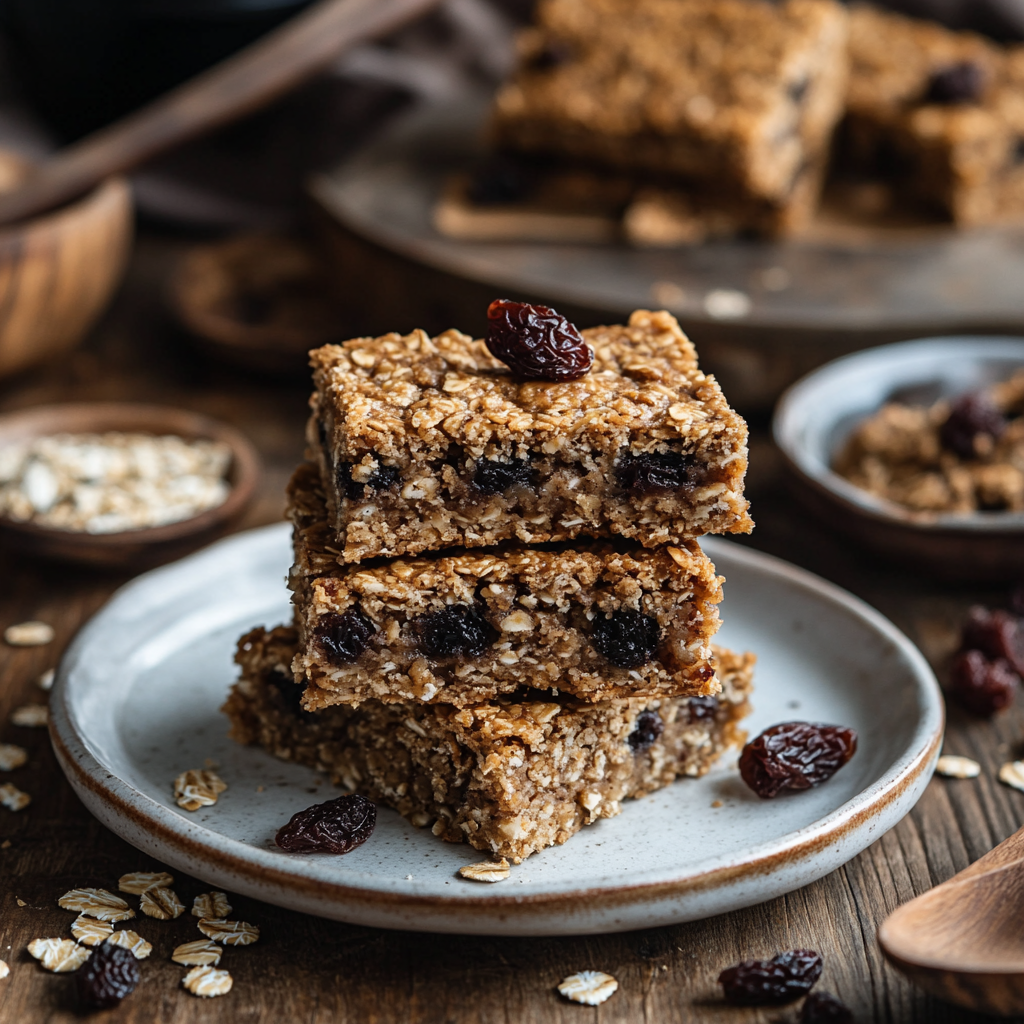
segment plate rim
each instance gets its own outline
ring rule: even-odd
[[[820,819],[763,844],[760,854],[679,878],[516,895],[493,892],[454,896],[390,891],[294,875],[285,869],[252,861],[249,844],[220,835],[221,848],[208,846],[202,835],[215,830],[187,820],[130,785],[94,755],[76,729],[66,699],[66,681],[100,616],[142,582],[169,570],[184,571],[190,562],[215,557],[219,550],[290,529],[287,523],[237,533],[171,565],[150,571],[122,586],[79,632],[62,657],[51,696],[49,731],[53,748],[64,773],[87,807],[103,824],[136,847],[140,846],[123,828],[130,823],[147,837],[146,851],[173,864],[167,850],[190,859],[189,873],[197,874],[196,866],[242,878],[260,898],[275,903],[272,887],[358,907],[479,916],[490,919],[530,916],[539,910],[571,916],[585,900],[589,910],[610,911],[623,906],[711,890],[740,877],[763,876],[838,843],[901,801],[932,768],[943,739],[944,706],[936,678],[922,653],[894,624],[865,602],[832,583],[772,555],[718,538],[701,538],[712,558],[716,548],[771,575],[779,575],[841,606],[885,636],[908,661],[921,699],[921,711],[909,743],[878,779]],[[890,827],[908,812],[920,796],[920,791]],[[415,922],[406,921],[389,926],[416,929]],[[108,812],[99,814],[94,803]]]

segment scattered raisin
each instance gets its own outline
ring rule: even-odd
[[[957,702],[974,714],[987,717],[1007,707],[1013,702],[1020,680],[1007,660],[1000,658],[990,661],[981,650],[966,650],[957,655],[951,668],[951,691]]]
[[[535,169],[505,154],[495,154],[475,170],[468,185],[467,195],[472,203],[484,206],[518,202],[527,198],[536,186],[536,173]]]
[[[635,455],[627,451],[620,459],[617,471],[618,482],[629,493],[640,496],[654,492],[676,490],[692,482],[691,477],[694,461],[692,457],[678,452],[671,451],[662,453],[642,453]]]
[[[740,774],[746,784],[761,798],[771,799],[783,790],[804,790],[822,784],[851,759],[857,749],[857,735],[854,730],[841,727],[801,722],[775,724],[744,747],[739,762]]]
[[[977,455],[976,442],[978,437],[986,435],[997,440],[1005,430],[1007,422],[1002,412],[994,406],[988,395],[983,392],[971,392],[960,397],[952,406],[949,416],[940,428],[940,440],[943,446],[964,458],[973,458]]]
[[[688,716],[691,723],[714,719],[719,708],[719,700],[713,696],[699,696],[691,698],[688,703]]]
[[[427,655],[435,658],[465,655],[478,656],[497,639],[497,631],[471,606],[460,604],[449,606],[440,611],[423,615],[414,620],[413,627],[419,638],[421,646]]]
[[[598,652],[614,665],[621,668],[637,668],[652,660],[661,641],[662,631],[656,619],[634,610],[621,608],[608,617],[598,616],[593,622],[592,641]]]
[[[376,822],[376,806],[363,796],[352,794],[314,805],[297,813],[276,833],[275,842],[282,849],[294,853],[326,852],[346,854],[366,841],[373,832]]]
[[[495,460],[481,459],[477,461],[473,481],[477,489],[483,493],[490,495],[503,493],[516,484],[529,484],[531,480],[531,469],[529,461],[524,459],[515,459],[509,462],[502,462]]]
[[[805,1001],[801,1010],[800,1024],[853,1024],[854,1020],[852,1011],[832,995],[822,992],[811,992]]]
[[[129,949],[105,942],[93,951],[89,958],[76,974],[76,986],[78,998],[82,1007],[89,1010],[107,1009],[116,1006],[137,987],[140,979],[140,971],[137,959]]]
[[[965,650],[978,649],[989,659],[1006,659],[1018,674],[1024,673],[1024,642],[1017,617],[1003,610],[990,610],[980,606],[970,608],[963,631],[961,648]]]
[[[549,307],[506,300],[495,300],[488,308],[489,329],[486,344],[492,355],[508,365],[515,375],[523,379],[562,382],[577,380],[590,370],[594,354],[575,326]]]
[[[336,473],[338,489],[349,499],[361,500],[365,497],[366,487],[373,491],[386,491],[396,485],[401,479],[401,472],[398,467],[379,464],[377,470],[364,482],[358,482],[352,479],[352,466],[346,462],[338,465]]]
[[[822,969],[822,959],[818,953],[808,950],[791,950],[780,953],[770,960],[748,960],[722,971],[718,980],[723,987],[725,999],[732,1003],[742,1005],[766,1005],[790,1002],[808,993],[820,976]]]
[[[368,647],[370,638],[375,634],[376,628],[370,619],[357,608],[352,607],[342,613],[328,613],[319,617],[314,632],[315,639],[332,665],[340,666],[354,662]]]
[[[664,723],[657,711],[653,709],[647,709],[640,712],[636,718],[634,728],[627,738],[628,743],[634,754],[639,754],[649,749],[662,734],[664,730]]]
[[[963,61],[935,71],[930,78],[924,99],[926,103],[949,105],[975,102],[980,99],[985,85],[985,75],[983,69],[972,61]]]

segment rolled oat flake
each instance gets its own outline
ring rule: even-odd
[[[618,987],[617,979],[601,971],[586,970],[565,978],[558,986],[558,991],[569,1000],[591,1006],[595,1006],[604,1002],[614,994]]]

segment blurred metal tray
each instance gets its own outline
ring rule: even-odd
[[[440,107],[420,107],[396,121],[347,163],[311,181],[310,192],[340,229],[331,233],[341,272],[364,329],[373,332],[408,328],[483,330],[486,303],[498,294],[547,302],[585,326],[621,318],[637,307],[668,307],[698,344],[704,366],[717,374],[734,403],[748,409],[768,406],[785,386],[815,366],[861,347],[933,333],[1024,333],[1024,230],[957,231],[944,225],[871,226],[847,220],[833,207],[802,238],[785,242],[723,241],[672,250],[640,250],[621,243],[603,245],[458,241],[442,236],[431,225],[432,210],[447,176],[470,165],[480,154],[486,99]]]

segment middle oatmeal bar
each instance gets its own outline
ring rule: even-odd
[[[332,550],[314,467],[301,467],[289,488],[296,560],[291,578],[300,643],[294,666],[295,677],[310,680],[303,702],[307,710],[374,699],[386,702],[422,701],[464,705],[516,690],[527,679],[532,687],[591,701],[630,697],[670,697],[714,694],[718,688],[711,663],[710,639],[718,629],[721,580],[695,540],[654,550],[597,543],[581,549],[506,548],[493,552],[455,552],[436,557],[351,566],[340,563]]]
[[[711,533],[748,532],[752,526],[742,488],[748,459],[746,422],[729,407],[715,379],[700,372],[694,347],[668,312],[636,311],[626,325],[598,327],[581,332],[595,357],[589,374],[568,382],[520,381],[478,341],[453,330],[431,339],[422,330],[325,346],[312,352],[315,386],[307,442],[320,467],[340,557],[349,562],[456,547],[492,546],[507,541],[535,544],[617,534],[651,547]]]

